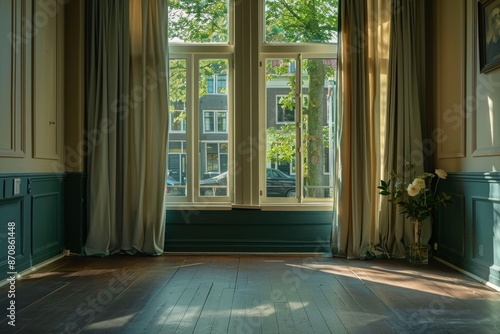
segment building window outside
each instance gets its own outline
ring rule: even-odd
[[[295,114],[294,101],[292,100],[289,107],[286,103],[286,96],[284,95],[276,95],[276,100],[277,122],[278,124],[289,123],[294,123],[295,121]]]
[[[212,78],[208,78],[207,81],[207,93],[209,94],[213,94],[214,92],[214,79]]]
[[[227,90],[227,76],[223,74],[221,74],[216,76],[217,80],[217,93],[220,94],[224,94]]]
[[[204,111],[204,133],[227,133],[227,111]]]
[[[171,112],[169,116],[170,116],[170,132],[182,132],[182,133],[186,132],[186,111],[184,110],[176,110],[172,112]]]

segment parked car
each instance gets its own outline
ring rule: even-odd
[[[287,174],[275,168],[267,168],[266,173],[266,195],[269,197],[296,197],[296,184],[295,177]],[[200,196],[227,196],[227,177],[228,173],[224,172],[219,175],[206,179],[200,180]]]
[[[296,197],[296,181],[294,176],[288,175],[280,170],[273,168],[266,168],[266,193],[267,197]]]
[[[167,176],[166,185],[167,183],[166,192],[167,196],[184,196],[185,194],[185,187],[178,181],[173,178],[169,175]]]
[[[228,172],[225,172],[213,177],[200,180],[200,196],[227,196],[227,184],[228,184],[227,180]]]

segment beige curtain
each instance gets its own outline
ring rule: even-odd
[[[420,14],[421,1],[401,0],[342,0],[341,5],[341,31],[339,71],[339,120],[337,124],[337,135],[336,194],[334,198],[335,210],[332,233],[332,251],[334,255],[350,258],[404,257],[405,223],[394,207],[388,205],[378,193],[379,179],[387,179],[390,170],[400,170],[407,159],[422,167],[422,153],[417,146],[422,137],[420,117],[421,113],[419,102],[422,98],[419,85],[420,79],[415,69],[421,66],[414,55],[422,41],[414,29],[422,23],[415,18]]]
[[[87,105],[90,154],[88,159],[89,193],[89,228],[84,254],[102,256],[118,252],[158,255],[163,252],[165,233],[165,207],[166,153],[168,122],[166,53],[166,2],[161,0],[98,0],[87,3],[89,30],[87,61]]]

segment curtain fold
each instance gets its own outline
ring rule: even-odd
[[[87,107],[90,154],[88,159],[89,191],[89,228],[84,254],[102,256],[118,252],[158,255],[163,253],[165,233],[165,207],[166,153],[168,122],[166,27],[166,2],[159,0],[100,0],[88,2],[89,48],[87,56]]]
[[[419,90],[420,78],[416,69],[424,62],[413,57],[423,41],[415,29],[423,22],[417,20],[423,12],[422,1],[400,0],[343,0],[340,5],[341,17],[339,76],[339,117],[336,134],[336,191],[333,202],[335,210],[332,233],[332,251],[334,255],[350,258],[404,257],[404,223],[402,215],[397,214],[396,208],[379,195],[377,187],[382,179],[387,179],[391,169],[400,170],[406,159],[418,164],[423,162],[422,150],[417,147],[422,138],[422,131],[420,119],[422,94]]]
[[[392,0],[393,11],[391,17],[392,24],[391,33],[393,37],[390,50],[390,70],[387,121],[388,137],[385,147],[383,161],[384,177],[388,180],[388,173],[393,170],[403,173],[403,167],[406,161],[415,164],[415,171],[418,175],[424,172],[425,159],[422,148],[422,141],[424,130],[422,120],[425,114],[425,93],[423,89],[423,76],[422,68],[426,68],[423,53],[425,49],[424,35],[421,28],[425,26],[425,12],[424,1],[414,0]],[[387,242],[390,252],[399,256],[404,256],[404,245],[413,242],[412,224],[394,209],[387,205],[387,199],[383,198],[385,202],[381,209],[381,221],[394,233],[390,233]],[[429,219],[423,223],[422,240],[425,244],[430,238],[431,228]],[[393,236],[398,238],[391,241]]]

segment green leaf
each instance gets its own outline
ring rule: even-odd
[[[403,200],[403,198],[402,197],[398,197],[394,199],[393,203],[398,204],[402,202]]]

